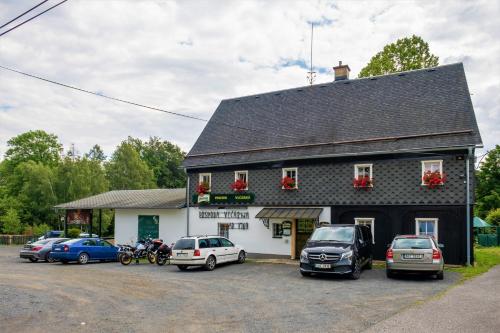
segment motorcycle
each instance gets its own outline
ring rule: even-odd
[[[155,263],[150,260],[151,256],[150,252],[151,253],[148,249],[152,243],[152,239],[148,238],[147,240],[141,240],[137,242],[136,247],[124,247],[124,252],[119,255],[119,259],[120,263],[124,265],[129,265],[134,258],[137,264],[139,263],[139,259],[148,258],[149,263]]]
[[[156,261],[157,265],[162,266],[170,259],[172,251],[173,243],[171,248],[165,243],[163,243],[158,249],[156,252]]]
[[[117,244],[118,249],[117,256],[118,261],[120,261],[121,256],[125,253],[128,252],[132,252],[136,249],[132,246],[127,244]]]
[[[158,249],[162,246],[163,242],[163,240],[161,239],[155,239],[151,241],[147,248],[147,258],[150,263],[153,264],[156,262],[156,256]]]

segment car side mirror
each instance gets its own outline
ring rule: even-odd
[[[439,248],[443,249],[444,248],[444,244],[440,243],[438,245]]]

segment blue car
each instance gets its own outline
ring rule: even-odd
[[[65,264],[71,261],[76,261],[82,265],[94,260],[105,261],[116,261],[117,259],[118,248],[106,241],[98,238],[82,238],[80,239],[74,239],[58,244],[53,245],[50,255],[54,260],[58,260]]]

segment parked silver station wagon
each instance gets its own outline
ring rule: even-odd
[[[435,275],[437,279],[442,280],[444,276],[444,261],[441,249],[442,245],[436,243],[435,239],[431,236],[427,235],[401,235],[395,237],[388,249],[386,255],[386,269],[387,277],[392,278],[395,273],[417,272]]]

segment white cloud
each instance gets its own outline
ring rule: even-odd
[[[314,63],[317,67],[330,68],[342,60],[350,65],[354,76],[385,45],[401,37],[416,34],[428,41],[432,52],[439,56],[441,63],[464,61],[470,90],[485,147],[492,148],[500,136],[499,78],[500,70],[496,63],[500,48],[499,4],[492,1],[468,2],[396,2],[374,1],[367,2],[285,1],[84,1],[72,0],[0,38],[0,64],[109,95],[209,119],[221,99],[305,85],[306,70],[299,66],[279,67],[285,60],[309,62],[309,21],[322,22],[315,30]],[[0,154],[4,154],[8,138],[31,129],[42,129],[57,134],[67,148],[72,141],[82,153],[96,143],[100,144],[109,156],[117,144],[129,135],[144,138],[158,136],[179,144],[185,151],[189,150],[203,128],[204,123],[147,110],[83,94],[0,70]],[[30,1],[5,1],[0,4],[0,22],[5,22],[35,4]],[[331,70],[317,75],[317,82],[332,81]]]

